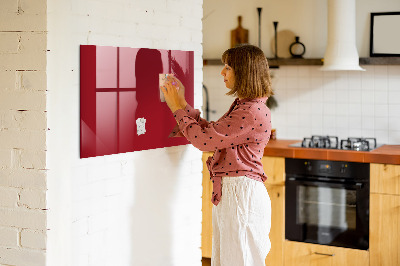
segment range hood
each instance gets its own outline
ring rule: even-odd
[[[325,52],[323,65],[319,70],[326,71],[334,71],[347,70],[366,71],[359,66],[359,58],[356,46],[356,24],[355,17],[356,13],[355,6],[356,8],[355,0],[328,0],[328,40],[327,47]]]

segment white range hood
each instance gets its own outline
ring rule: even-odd
[[[320,70],[327,71],[354,70],[361,71],[366,71],[359,66],[359,58],[356,46],[356,21],[355,17],[356,13],[355,6],[356,8],[355,0],[328,0],[328,41],[323,64]]]

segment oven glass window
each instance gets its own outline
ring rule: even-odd
[[[356,228],[356,191],[342,188],[317,187],[309,186],[298,186],[297,197],[298,209],[297,222],[299,224],[303,224],[341,229],[343,230]]]

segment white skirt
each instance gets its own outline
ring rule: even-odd
[[[222,177],[222,195],[221,200],[217,206],[213,205],[212,216],[213,229],[212,246],[212,266],[260,266],[265,265],[265,259],[271,247],[269,236],[271,221],[271,202],[267,191],[263,183],[243,176],[237,177]]]

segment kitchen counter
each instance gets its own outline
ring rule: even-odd
[[[379,163],[390,164],[396,164],[400,165],[400,145],[383,145],[369,152],[363,151],[342,150],[330,149],[309,148],[291,147],[289,145],[302,141],[300,140],[270,140],[264,151],[264,156],[269,156],[291,158],[311,159],[322,160],[346,161],[351,162]]]

